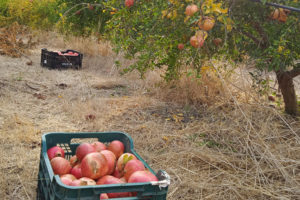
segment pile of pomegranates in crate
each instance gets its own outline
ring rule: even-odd
[[[75,155],[68,160],[65,157],[65,152],[61,147],[57,146],[50,148],[47,152],[54,174],[59,175],[62,183],[69,186],[79,186],[94,185],[115,184],[138,183],[144,182],[158,181],[157,177],[148,170],[145,167],[142,161],[138,160],[134,154],[124,152],[124,144],[118,140],[114,140],[107,145],[101,142],[87,143],[82,143],[77,147]],[[137,194],[133,192],[121,192],[117,193],[105,193],[101,194],[100,199],[114,198],[135,196]]]

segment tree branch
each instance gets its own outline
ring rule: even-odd
[[[237,29],[238,31],[249,38],[253,40],[253,42],[254,42],[259,46],[260,46],[260,42],[261,43],[259,39],[258,39],[250,33],[248,32],[246,32],[240,29]]]
[[[294,68],[293,70],[289,71],[289,73],[292,78],[294,78],[299,75],[300,75],[300,67],[296,67],[298,68]]]
[[[253,25],[262,38],[262,45],[265,49],[267,46],[268,40],[269,40],[267,35],[259,23],[255,22],[254,21]]]

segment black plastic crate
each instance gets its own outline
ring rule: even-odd
[[[68,49],[69,50],[58,52],[49,51],[45,48],[44,47],[41,51],[41,66],[46,67],[50,69],[66,69],[71,68],[78,69],[82,68],[82,64],[83,54],[77,51]],[[76,55],[65,55],[69,53],[72,53]]]
[[[170,177],[164,170],[159,170],[156,174],[145,161],[135,152],[132,139],[128,134],[120,132],[100,132],[92,133],[47,133],[42,136],[42,142],[38,177],[37,200],[99,200],[100,193],[129,192],[138,192],[136,197],[113,198],[112,200],[136,200],[140,199],[149,200],[166,200],[168,189],[170,182]],[[125,145],[125,152],[129,152],[135,155],[144,164],[145,168],[157,176],[159,182],[139,183],[129,183],[105,185],[85,186],[75,187],[62,184],[58,175],[54,175],[47,153],[48,149],[54,146],[59,146],[65,150],[65,158],[69,159],[73,154],[74,156],[77,146],[82,142],[77,141],[83,138],[88,139],[95,139],[104,143],[108,143],[114,140],[120,140]]]

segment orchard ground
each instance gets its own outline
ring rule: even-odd
[[[55,34],[47,33],[43,38],[48,38],[47,42],[41,43],[32,50],[29,56],[34,63],[28,66],[26,58],[11,58],[7,56],[0,56],[0,189],[1,199],[35,199],[40,151],[41,135],[46,132],[68,132],[123,131],[128,133],[132,136],[136,150],[154,170],[165,169],[170,175],[172,180],[168,195],[168,200],[188,199],[297,199],[300,195],[300,122],[296,119],[283,114],[281,110],[270,107],[268,101],[253,92],[246,67],[239,67],[230,78],[215,79],[212,84],[207,77],[207,86],[195,86],[187,80],[180,83],[176,92],[161,84],[159,89],[156,84],[160,81],[159,71],[149,72],[144,80],[140,80],[138,74],[132,73],[121,77],[114,65],[115,55],[111,52],[109,44],[74,38],[68,41]],[[49,70],[40,66],[40,52],[43,47],[53,50],[75,49],[84,53],[83,66],[82,70]],[[200,96],[194,101],[203,100],[203,105],[197,107],[185,105],[183,95],[188,90],[189,94]],[[89,119],[88,115],[93,115],[96,119]],[[214,95],[222,93],[221,97]],[[208,106],[210,101],[215,103]],[[123,59],[124,63],[129,62]],[[299,78],[295,83],[299,83]]]

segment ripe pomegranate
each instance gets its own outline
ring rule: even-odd
[[[158,181],[157,177],[150,172],[148,171],[137,171],[133,173],[129,178],[128,183],[140,183],[145,182]],[[138,195],[137,194],[137,192],[132,192],[131,194],[134,196]]]
[[[76,155],[78,159],[79,160],[81,161],[86,155],[90,153],[95,152],[95,150],[94,146],[88,143],[83,143],[79,145],[76,150]]]
[[[128,181],[128,183],[134,183],[145,182],[158,181],[157,177],[149,171],[137,171],[133,173],[130,177]]]
[[[63,157],[64,159],[65,155],[64,151],[61,147],[55,146],[47,150],[47,154],[49,158],[50,162],[54,157]]]
[[[81,185],[96,185],[96,181],[92,179],[85,177],[83,177],[79,179],[81,183]]]
[[[104,155],[107,161],[107,164],[109,169],[107,175],[111,175],[114,171],[116,166],[116,158],[115,154],[111,151],[107,150],[102,150],[104,151],[99,152]]]
[[[213,28],[215,24],[215,20],[213,18],[209,17],[204,17],[203,19],[199,20],[198,25],[201,30],[208,31],[212,29]]]
[[[71,185],[72,181],[73,180],[67,177],[60,177],[62,183],[66,185]]]
[[[112,175],[117,178],[121,178],[123,174],[122,173],[118,171],[117,167],[116,167]]]
[[[180,45],[179,43],[177,47],[179,50],[183,50],[184,48],[184,44],[180,43]]]
[[[127,181],[124,176],[119,179],[124,183],[127,183]]]
[[[82,13],[79,11],[80,10],[76,11],[76,13],[74,14],[79,15]]]
[[[60,178],[66,178],[71,179],[71,181],[78,179],[73,175],[71,174],[63,174],[65,175],[61,175]]]
[[[144,164],[139,160],[131,160],[128,162],[127,163],[124,168],[124,176],[126,180],[127,182],[129,178],[134,172],[139,171],[144,171],[145,169]]]
[[[112,184],[122,184],[123,182],[119,179],[115,177],[108,175],[105,176],[101,178],[97,181],[97,185]],[[107,193],[108,197],[111,198],[127,197],[129,196],[129,192],[120,192],[118,193]]]
[[[100,196],[100,200],[105,199],[109,199],[108,195],[106,193],[102,193]]]
[[[97,179],[107,174],[107,173],[109,169],[107,163],[107,161],[104,155],[98,152],[93,152],[95,153],[90,153],[84,157],[84,158],[81,163],[81,169],[82,175],[83,177],[87,177],[93,179]]]
[[[125,6],[129,8],[133,6],[134,4],[134,0],[125,0]]]
[[[191,4],[187,6],[185,12],[186,15],[189,16],[193,16],[198,10],[198,6],[194,4]]]
[[[131,160],[137,160],[136,156],[131,153],[126,153],[122,154],[119,158],[117,162],[117,167],[118,171],[122,173],[126,164]]]
[[[279,16],[278,21],[282,22],[286,22],[287,18],[287,15],[285,11],[283,10],[285,9],[279,8]]]
[[[78,179],[82,177],[81,166],[82,165],[78,164],[72,168],[70,172],[70,173],[76,177]]]
[[[69,161],[70,161],[71,166],[73,167],[79,163],[79,160],[78,160],[76,155],[75,155],[71,157]]]
[[[109,150],[113,152],[115,154],[116,158],[118,158],[124,153],[124,149],[125,149],[124,145],[121,141],[115,140],[111,142],[108,146],[107,150]]]
[[[78,179],[75,180],[70,183],[70,186],[81,186],[81,181]]]
[[[62,175],[66,174],[70,174],[69,173],[72,167],[71,166],[69,162],[69,161],[64,158],[60,157],[54,157],[51,161],[51,163],[50,161],[54,174]]]
[[[92,145],[97,153],[98,152],[99,152],[103,150],[106,150],[106,145],[104,143],[100,142],[95,142],[93,143],[92,144]]]
[[[278,19],[279,15],[279,9],[275,9],[271,14],[270,18],[271,16],[271,19],[276,20]]]
[[[190,39],[190,43],[193,47],[198,48],[202,47],[204,43],[204,39],[203,38],[198,36],[199,37],[195,36],[192,36]]]

